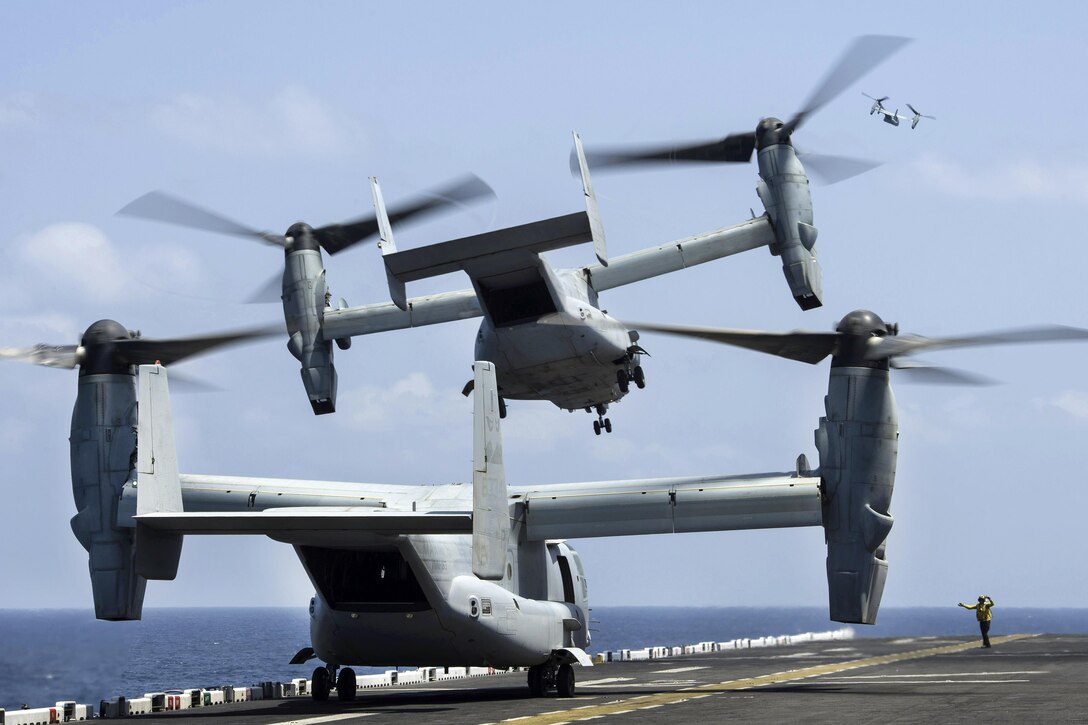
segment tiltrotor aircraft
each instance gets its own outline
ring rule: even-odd
[[[882,115],[884,122],[888,123],[894,126],[899,126],[901,121],[910,119],[911,123],[911,129],[916,128],[922,118],[927,118],[932,120],[936,120],[934,116],[922,114],[918,111],[910,104],[906,104],[914,115],[912,117],[899,115],[897,108],[895,112],[890,111],[883,106],[884,101],[889,100],[888,96],[877,98],[863,92],[864,96],[873,100],[870,115],[878,113]]]
[[[787,123],[765,117],[754,130],[709,143],[661,149],[586,154],[576,133],[573,163],[581,179],[586,211],[417,248],[397,250],[390,223],[406,216],[386,213],[377,180],[371,179],[376,217],[352,225],[351,243],[378,232],[391,302],[350,307],[343,300],[334,308],[327,292],[321,248],[332,254],[346,247],[340,240],[330,246],[324,230],[297,223],[283,236],[257,231],[161,193],[145,196],[122,210],[123,214],[277,242],[284,246],[287,258],[281,287],[292,353],[302,362],[302,377],[315,414],[334,412],[337,401],[332,341],[346,349],[352,337],[483,316],[475,344],[475,358],[496,364],[501,409],[506,399],[547,400],[564,409],[595,412],[594,433],[612,430],[607,407],[627,394],[632,382],[641,389],[645,384],[638,333],[601,309],[598,293],[762,246],[779,258],[793,298],[803,310],[822,306],[822,275],[816,256],[816,236],[808,178],[790,139],[805,120],[908,41],[902,37],[868,36],[856,40],[803,106]],[[682,161],[748,163],[755,151],[759,168],[758,194],[766,213],[749,221],[610,259],[589,171],[590,165],[609,166]],[[405,284],[459,270],[468,273],[472,288],[408,298]],[[598,262],[570,270],[555,270],[542,255],[547,251],[593,241]],[[872,164],[846,159],[811,157],[811,164],[832,182],[872,168]]]
[[[530,695],[540,696],[553,687],[562,698],[575,694],[575,664],[587,666],[589,587],[586,566],[566,539],[819,525],[826,543],[830,619],[841,622],[875,624],[887,573],[886,540],[892,526],[891,504],[899,435],[896,406],[889,382],[889,367],[903,367],[900,358],[922,349],[1088,338],[1088,331],[1054,326],[941,340],[902,335],[872,312],[858,310],[844,317],[834,332],[771,333],[648,325],[644,328],[711,339],[811,363],[832,356],[824,413],[814,434],[820,465],[813,471],[803,454],[792,471],[736,476],[719,475],[510,487],[505,480],[496,367],[486,360],[474,363],[472,484],[420,485],[357,484],[179,473],[166,368],[148,360],[174,361],[216,345],[246,339],[245,334],[143,344],[115,322],[92,324],[77,351],[57,353],[81,369],[70,433],[75,536],[87,551],[97,618],[111,620],[140,619],[146,582],[176,577],[184,535],[263,535],[294,547],[316,590],[310,604],[310,642],[292,660],[299,665],[315,657],[324,662],[312,672],[314,699],[356,697],[355,665],[527,666]],[[36,349],[7,352],[7,357],[53,366],[57,356]]]

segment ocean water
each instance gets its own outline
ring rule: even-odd
[[[244,686],[267,680],[280,681],[309,676],[315,664],[292,666],[287,664],[297,650],[309,644],[308,610],[301,608],[224,608],[146,609],[143,621],[114,623],[95,620],[91,610],[0,610],[0,708],[17,709],[22,704],[38,707],[69,699],[92,704],[119,695],[138,696],[146,692],[230,684]],[[739,638],[827,631],[845,626],[828,620],[825,608],[727,608],[595,607],[591,612],[592,652],[661,645],[666,646]],[[973,613],[955,607],[882,609],[878,626],[853,626],[856,636],[877,637],[940,635],[976,636],[978,630]],[[1088,609],[1032,609],[996,607],[992,633],[1088,633]]]

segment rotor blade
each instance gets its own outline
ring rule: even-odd
[[[985,386],[997,384],[995,380],[983,376],[952,368],[933,366],[916,361],[893,358],[889,361],[891,368],[903,371],[906,375],[905,380],[914,383]]]
[[[388,215],[391,223],[398,223],[420,215],[450,207],[461,206],[470,201],[487,196],[494,197],[494,192],[488,184],[475,175],[468,175],[443,187],[424,193],[414,200],[402,204],[389,210]],[[314,236],[323,248],[330,254],[334,254],[354,245],[377,233],[378,223],[375,216],[371,215],[340,224],[330,225],[314,230]]]
[[[662,146],[625,149],[586,151],[586,159],[590,167],[603,169],[611,167],[683,162],[700,163],[746,163],[750,161],[755,145],[755,132],[748,132],[730,135],[720,140],[679,146]],[[572,151],[571,162],[572,173],[578,173],[577,159]]]
[[[243,301],[247,304],[256,304],[277,303],[282,300],[282,273],[278,272],[274,274],[259,287],[254,290],[249,297]]]
[[[630,329],[656,332],[677,336],[702,339],[774,355],[811,364],[816,364],[836,351],[840,337],[839,332],[813,332],[797,331],[786,333],[776,333],[719,328],[668,325],[632,322],[627,324]]]
[[[885,96],[878,98],[872,96],[862,91],[862,95],[875,101],[881,103],[889,99],[891,97]]]
[[[282,323],[258,328],[253,328],[214,335],[163,340],[153,340],[142,338],[115,341],[118,359],[128,364],[134,365],[158,362],[164,365],[168,365],[196,355],[208,352],[219,347],[285,334]]]
[[[787,129],[791,134],[809,116],[813,114],[874,68],[911,40],[908,38],[896,36],[868,35],[856,38],[828,73],[803,106],[787,124]]]
[[[1077,328],[1058,325],[1048,325],[993,332],[970,336],[939,338],[930,338],[913,335],[906,335],[881,338],[867,350],[866,357],[871,360],[890,358],[895,356],[912,354],[921,350],[930,350],[957,347],[975,347],[979,346],[1088,340],[1088,329]]]
[[[881,162],[838,156],[806,153],[798,154],[806,170],[810,171],[824,185],[834,184],[864,173],[880,166]]]
[[[286,240],[280,235],[259,231],[183,200],[160,191],[152,191],[131,202],[116,213],[120,215],[139,218],[224,234],[255,238],[274,245],[286,247]]]
[[[172,392],[178,392],[191,394],[196,393],[223,392],[225,390],[221,387],[204,381],[198,378],[171,370],[169,373],[169,383]]]
[[[72,345],[61,345],[57,346],[41,344],[30,348],[0,348],[0,360],[9,360],[62,369],[72,369],[79,363],[79,353],[78,346]]]

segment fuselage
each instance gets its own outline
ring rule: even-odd
[[[317,591],[311,602],[311,642],[317,656],[327,663],[342,665],[417,665],[422,664],[509,667],[544,663],[558,648],[588,646],[588,587],[577,554],[564,544],[539,542],[512,549],[506,576],[499,582],[483,581],[471,573],[470,536],[404,536],[363,549],[338,549],[303,546],[295,547]],[[563,570],[570,579],[565,587]]]
[[[476,340],[475,359],[496,362],[499,389],[505,399],[548,400],[565,409],[576,409],[619,400],[624,394],[617,381],[617,372],[637,364],[637,353],[630,352],[633,343],[627,327],[598,307],[597,295],[579,270],[555,271],[541,259],[534,269],[532,282],[502,290],[484,289],[480,295],[485,312]],[[502,304],[514,289],[520,293],[530,286],[536,289],[535,305],[510,313]]]

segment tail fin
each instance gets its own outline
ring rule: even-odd
[[[384,203],[377,177],[370,177],[373,200],[380,239],[379,243],[383,257],[397,252],[389,218]],[[407,310],[407,306],[405,282],[397,277],[386,267],[387,278],[391,299],[397,307],[403,310]]]
[[[580,137],[575,131],[573,136],[586,204],[588,217],[596,255],[602,266],[608,267],[606,241],[597,202],[590,178],[589,170]]]
[[[472,551],[473,571],[480,579],[499,580],[504,577],[507,561],[507,547],[510,530],[509,507],[501,441],[499,399],[494,366],[491,362],[477,361],[474,365],[474,388],[473,505],[473,532]]]
[[[137,514],[181,512],[183,507],[172,421],[166,369],[159,365],[140,365],[139,372],[137,459]],[[136,572],[148,579],[171,580],[176,577],[183,540],[182,535],[154,530],[137,523],[135,552]]]

